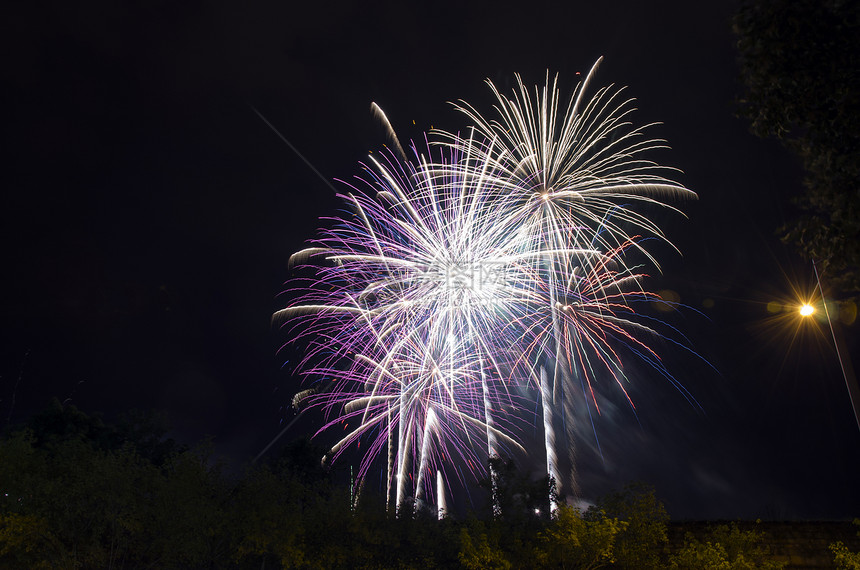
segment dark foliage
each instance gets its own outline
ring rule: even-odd
[[[752,131],[760,137],[777,137],[799,158],[805,171],[806,192],[795,200],[803,214],[781,229],[784,241],[794,244],[802,255],[817,262],[826,273],[829,283],[848,295],[860,294],[860,3],[842,0],[747,0],[734,19],[744,93],[739,102],[742,115],[750,119]]]
[[[630,569],[662,568],[662,552],[667,544],[667,525],[669,517],[663,505],[656,497],[654,489],[641,483],[627,485],[622,491],[612,493],[600,499],[597,504],[586,512],[585,519],[605,517],[615,518],[628,523],[617,535],[614,553],[616,567]]]
[[[36,448],[48,449],[72,440],[86,441],[90,445],[101,451],[114,451],[129,446],[141,457],[158,466],[163,465],[171,456],[188,450],[187,446],[181,445],[171,438],[166,437],[168,429],[167,420],[163,414],[133,410],[121,416],[116,424],[106,424],[100,416],[85,414],[72,405],[62,405],[55,397],[45,410],[35,415],[27,422],[26,427],[33,435],[33,444]]]
[[[225,476],[204,445],[188,448],[168,440],[157,416],[135,413],[113,425],[56,401],[26,425],[0,438],[0,569],[37,568],[215,569],[252,568],[533,568],[664,567],[674,560],[664,552],[666,512],[649,487],[633,486],[606,497],[584,515],[562,502],[554,516],[548,516],[550,483],[546,478],[534,480],[517,470],[513,462],[494,459],[495,491],[502,513],[489,511],[483,520],[470,515],[465,521],[437,517],[428,509],[418,509],[414,516],[393,517],[383,498],[363,491],[358,501],[351,501],[350,491],[320,465],[321,450],[306,440],[295,441],[268,463],[249,466],[240,478]],[[691,560],[707,549],[696,543],[682,552]],[[747,537],[732,535],[731,557]]]

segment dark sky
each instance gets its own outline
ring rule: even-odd
[[[730,20],[735,8],[732,2],[439,3],[422,11],[405,3],[147,2],[138,7],[96,0],[82,5],[33,1],[2,9],[3,188],[1,213],[3,288],[0,300],[0,421],[21,422],[55,397],[108,417],[131,408],[168,410],[176,436],[192,442],[211,434],[218,452],[237,465],[255,455],[294,417],[288,405],[301,380],[277,349],[284,339],[270,327],[270,315],[283,304],[276,297],[289,275],[287,260],[339,206],[331,189],[252,112],[257,107],[327,180],[358,174],[357,162],[387,141],[368,109],[373,100],[385,110],[402,140],[419,137],[432,126],[456,129],[465,125],[446,102],[463,98],[485,109],[490,101],[484,78],[511,87],[515,72],[537,84],[549,68],[567,88],[602,55],[597,84],[627,85],[638,101],[638,121],[663,121],[657,132],[673,146],[662,160],[685,171],[680,180],[699,194],[699,202],[680,204],[690,219],[668,216],[660,222],[684,256],[659,250],[664,273],[652,282],[653,289],[672,289],[689,308],[667,318],[711,366],[661,346],[676,375],[702,406],[698,410],[660,379],[645,378],[635,387],[636,413],[609,400],[597,427],[603,458],[594,453],[594,436],[587,429],[578,447],[581,490],[587,500],[635,479],[651,482],[674,518],[849,518],[860,514],[860,439],[828,330],[808,326],[792,337],[792,324],[776,325],[766,303],[791,297],[793,285],[812,286],[813,271],[775,238],[775,229],[792,215],[790,198],[802,191],[800,168],[776,142],[756,140],[733,112],[739,86]],[[842,327],[848,346],[856,348],[857,325]]]

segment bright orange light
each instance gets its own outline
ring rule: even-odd
[[[807,317],[812,315],[815,311],[815,310],[813,306],[808,304],[805,304],[800,307],[799,313],[800,311],[801,316]]]

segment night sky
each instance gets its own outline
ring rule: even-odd
[[[638,101],[637,122],[663,122],[653,133],[670,141],[660,160],[683,170],[680,181],[699,194],[699,201],[678,204],[688,217],[661,214],[658,221],[683,255],[656,248],[664,272],[647,283],[652,290],[673,290],[687,308],[663,318],[683,332],[700,358],[668,344],[657,348],[700,406],[695,406],[664,380],[643,371],[633,389],[636,412],[609,395],[597,426],[602,458],[589,426],[577,448],[582,496],[588,500],[636,479],[654,484],[673,518],[849,518],[860,515],[860,437],[828,329],[767,311],[768,302],[793,302],[793,288],[812,291],[813,269],[777,240],[775,229],[794,215],[790,200],[802,191],[802,171],[778,143],[755,138],[735,115],[740,84],[731,30],[732,2],[438,3],[424,11],[403,3],[165,2],[123,3],[94,1],[81,5],[29,2],[2,9],[3,190],[0,211],[3,287],[0,303],[0,421],[13,424],[46,407],[52,396],[108,418],[132,408],[167,410],[174,438],[193,442],[212,435],[216,452],[236,466],[255,456],[294,416],[289,399],[301,386],[290,352],[276,352],[285,339],[269,321],[285,301],[276,297],[291,274],[286,262],[341,206],[331,189],[253,111],[257,108],[326,179],[348,179],[360,172],[357,163],[386,142],[385,133],[368,109],[372,100],[382,106],[402,140],[420,139],[431,126],[455,130],[466,125],[447,102],[462,98],[488,110],[491,97],[484,78],[510,89],[518,72],[532,85],[557,72],[567,93],[600,55],[605,56],[594,85],[626,85]],[[841,326],[850,353],[857,354],[858,324]],[[306,435],[314,427],[298,421],[283,441]]]

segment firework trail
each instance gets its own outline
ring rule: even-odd
[[[408,158],[398,138],[396,133],[387,116],[379,105],[372,101],[370,108],[372,114],[382,123],[386,130],[386,134],[391,141],[395,148],[398,158],[403,161],[408,161]]]
[[[437,492],[437,518],[441,521],[447,514],[447,503],[446,499],[444,479],[441,471],[437,470],[436,472]]]
[[[553,426],[551,401],[551,392],[545,368],[541,366],[540,371],[540,390],[543,413],[544,430],[546,457],[546,466],[547,474],[553,487],[557,486],[558,474],[555,441],[555,432]],[[553,498],[555,493],[553,488],[550,493],[550,511],[553,515],[557,509],[557,504]]]

